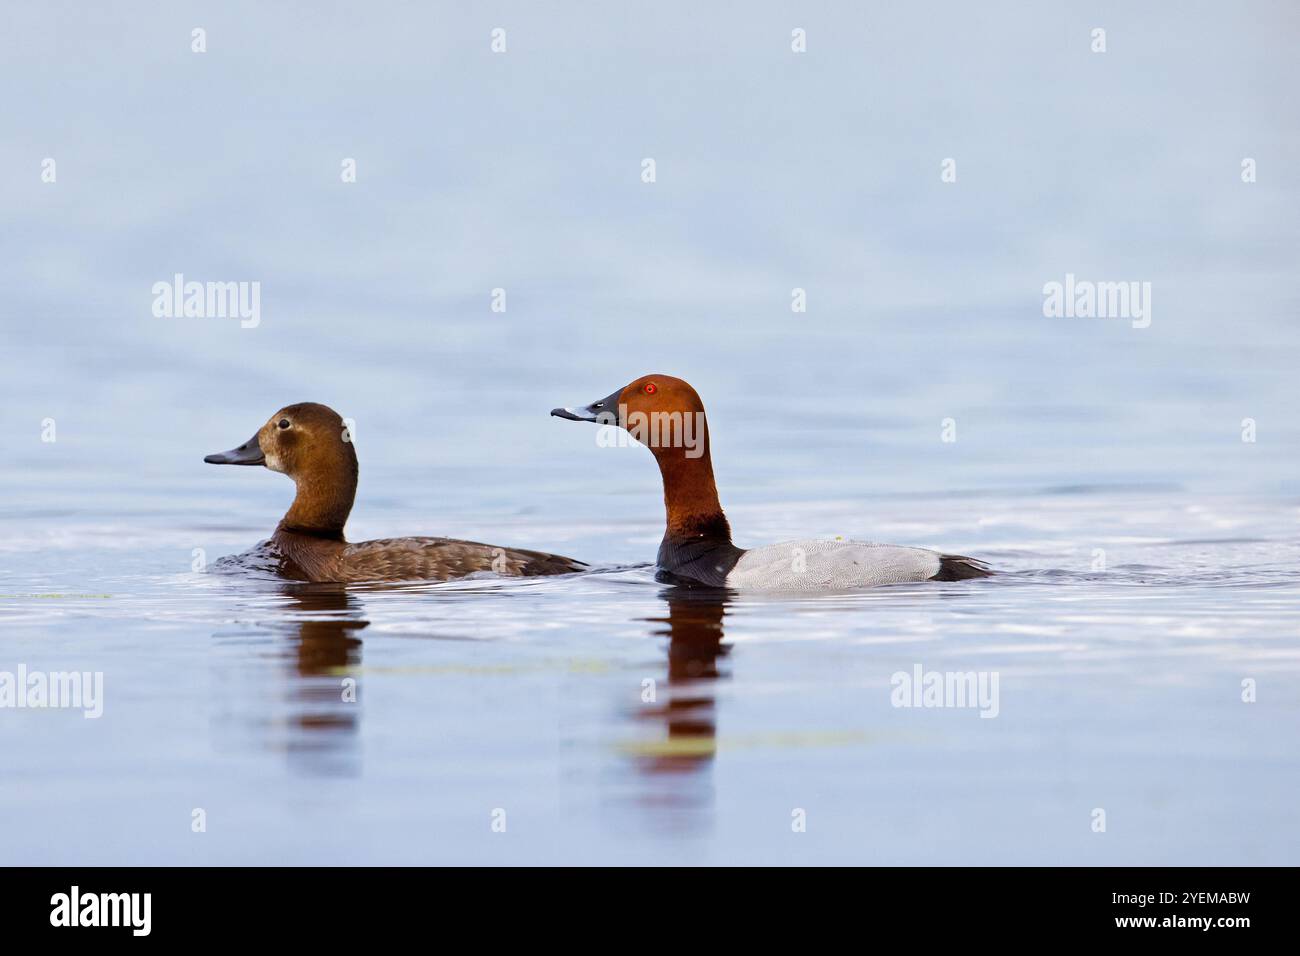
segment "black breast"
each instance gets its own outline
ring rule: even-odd
[[[720,538],[704,535],[688,537],[676,537],[670,534],[666,534],[659,548],[657,560],[661,580],[667,583],[679,583],[683,580],[715,587],[723,587],[727,576],[744,553],[744,549],[734,546],[728,538]]]

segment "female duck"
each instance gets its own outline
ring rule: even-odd
[[[745,550],[732,544],[730,526],[720,506],[711,461],[707,424],[701,399],[686,381],[663,375],[648,375],[584,408],[555,408],[550,414],[561,418],[621,426],[651,449],[662,474],[666,512],[666,531],[657,556],[657,566],[671,578],[741,590],[826,590],[932,580],[946,581],[988,576],[994,573],[978,560],[923,549],[850,541],[804,540]]]
[[[284,575],[303,581],[349,583],[366,581],[445,580],[483,571],[526,576],[559,574],[584,570],[583,564],[559,555],[444,538],[412,537],[348,543],[342,533],[354,501],[358,472],[357,457],[341,417],[332,409],[317,403],[300,403],[281,409],[248,441],[231,451],[205,456],[205,463],[262,466],[288,475],[297,484],[294,502],[275,530],[269,543]]]

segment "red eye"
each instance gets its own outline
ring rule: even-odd
[[[647,383],[644,387],[644,391],[648,394],[654,394],[657,390],[657,386],[653,383]]]

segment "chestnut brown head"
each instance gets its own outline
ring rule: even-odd
[[[730,542],[730,528],[721,509],[712,470],[707,426],[703,403],[692,385],[679,378],[658,373],[641,377],[603,399],[579,408],[556,408],[551,413],[554,417],[619,426],[652,451],[662,474],[667,515],[668,540],[712,540]]]
[[[553,408],[551,415],[569,420],[584,421],[622,427],[659,457],[674,449],[680,449],[686,458],[697,458],[704,452],[707,436],[703,404],[694,388],[683,379],[661,374],[649,374],[641,377],[606,397],[583,407]]]

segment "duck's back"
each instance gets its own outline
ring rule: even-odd
[[[562,574],[585,570],[585,565],[570,558],[531,550],[501,547],[475,542],[447,538],[413,537],[382,539],[351,543],[336,539],[324,539],[279,528],[269,543],[284,564],[281,573],[289,577],[318,582],[354,583],[388,581],[450,580],[478,572],[492,572],[504,575],[529,576]]]
[[[560,574],[586,570],[586,565],[566,557],[541,552],[446,538],[410,537],[376,540],[346,545],[338,558],[337,569],[348,581],[393,580],[448,580],[479,572],[493,572],[504,575],[535,576]]]
[[[927,549],[852,541],[805,540],[780,543],[745,551],[727,576],[725,586],[741,590],[833,590],[962,577],[985,576],[988,572],[971,559],[944,555]]]

